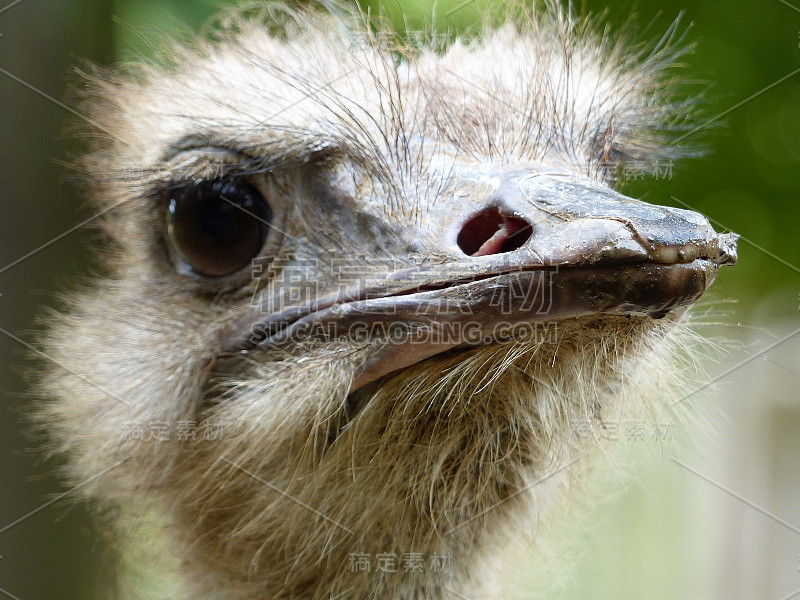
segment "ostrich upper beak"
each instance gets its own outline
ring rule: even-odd
[[[498,342],[514,337],[532,325],[594,314],[627,314],[658,318],[693,304],[712,283],[720,266],[736,263],[736,233],[717,234],[704,216],[691,211],[654,205],[628,198],[600,184],[579,180],[571,176],[512,171],[489,179],[474,180],[474,195],[461,203],[469,212],[444,207],[431,218],[444,251],[462,256],[440,264],[393,270],[376,283],[374,274],[368,281],[317,299],[313,304],[292,305],[275,312],[247,314],[222,333],[221,350],[228,353],[254,345],[287,347],[311,336],[330,338],[343,336],[376,342],[376,349],[354,381],[352,390],[392,372],[454,347]]]

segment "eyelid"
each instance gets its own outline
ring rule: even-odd
[[[238,170],[244,171],[260,163],[258,158],[227,149],[211,147],[203,147],[183,150],[164,161],[161,171],[163,175],[162,180],[184,181],[202,179],[216,179]]]
[[[235,177],[239,175],[246,177],[258,172],[259,159],[227,149],[208,147],[183,150],[176,154],[163,164],[148,177],[148,181],[144,183],[145,196],[151,198],[162,197],[171,191],[195,182]]]
[[[190,146],[199,140],[187,140],[171,148],[171,152],[164,156],[159,167],[151,170],[152,175],[151,180],[159,183],[163,191],[165,186],[177,183],[181,184],[202,179],[216,179],[240,173],[244,176],[262,174],[278,170],[286,170],[309,163],[345,155],[347,154],[341,147],[335,144],[318,145],[304,150],[294,149],[284,149],[276,153],[268,153],[264,148],[258,155],[225,147],[206,144]]]

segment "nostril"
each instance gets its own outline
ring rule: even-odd
[[[457,244],[464,253],[470,256],[482,256],[510,252],[523,246],[532,235],[532,226],[523,219],[503,214],[498,209],[493,207],[485,210],[470,218],[463,226],[457,238]]]

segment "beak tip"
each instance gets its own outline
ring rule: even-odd
[[[719,256],[716,262],[720,265],[735,265],[738,259],[737,252],[737,243],[740,236],[736,233],[730,232],[731,233],[720,234],[718,237]]]

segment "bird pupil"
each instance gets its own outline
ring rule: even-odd
[[[265,243],[272,217],[272,211],[263,197],[253,186],[229,181],[216,180],[184,186],[172,195],[168,204],[167,221],[168,236],[175,251],[183,262],[197,274],[208,277],[220,277],[233,274],[247,266],[260,252]]]

